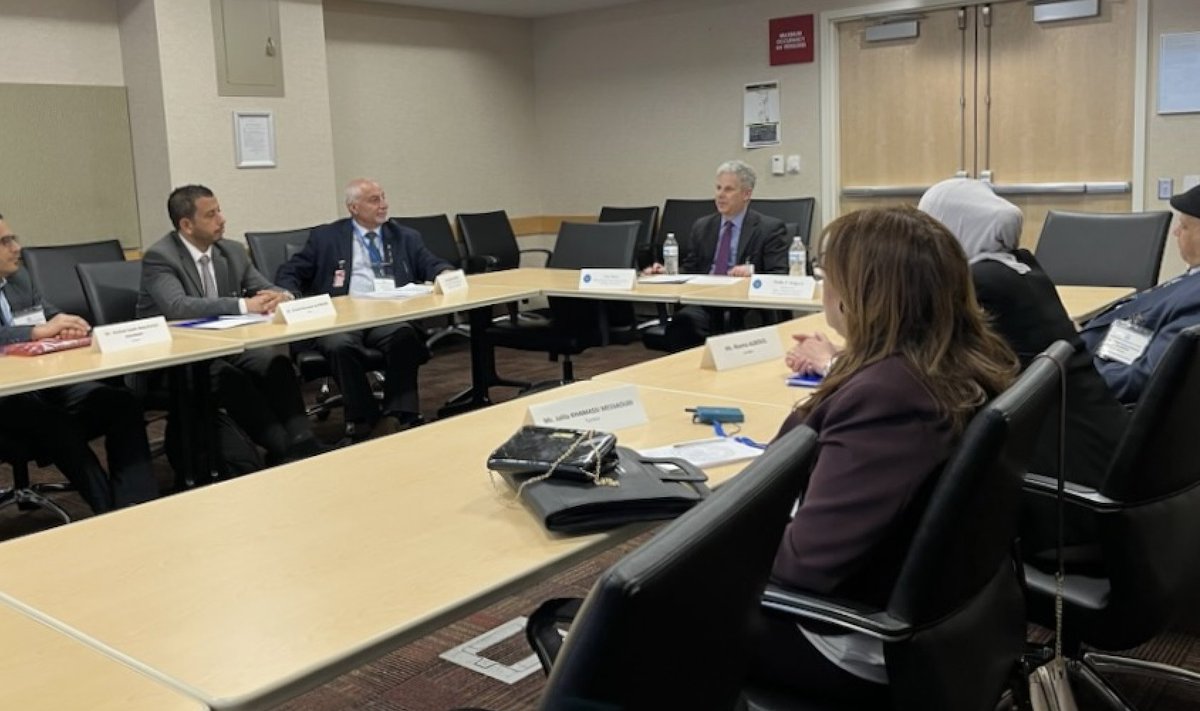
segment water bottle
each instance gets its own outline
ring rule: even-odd
[[[806,249],[801,237],[797,235],[794,239],[789,249],[788,255],[789,269],[789,275],[802,277],[807,276]]]
[[[666,239],[663,244],[663,260],[665,273],[669,275],[677,275],[679,272],[679,249],[678,244],[673,233],[668,233]]]

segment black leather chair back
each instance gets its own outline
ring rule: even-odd
[[[681,260],[683,253],[682,248],[686,243],[695,222],[699,219],[717,213],[715,202],[711,197],[706,199],[667,199],[664,205],[662,216],[655,242],[653,259],[662,262],[661,247],[668,233],[673,233],[681,248]]]
[[[632,257],[641,227],[637,221],[604,223],[578,223],[562,222],[553,252],[547,266],[551,268],[570,269],[593,268],[628,268],[632,263]]]
[[[1065,368],[1074,348],[1061,340],[1047,348],[1046,357],[1035,360],[1013,384],[978,413],[967,428],[961,442],[934,485],[886,609],[889,614],[920,629],[909,640],[884,646],[893,695],[898,707],[963,711],[993,709],[1024,646],[1025,616],[1022,590],[1013,554],[1017,537],[1022,481],[1045,416],[1061,398],[1060,366]],[[953,679],[930,673],[930,669],[956,668]]]
[[[635,262],[633,266],[640,268],[647,266],[653,262],[653,238],[658,221],[659,206],[637,207],[619,207],[603,206],[600,211],[598,221],[602,223],[615,222],[637,221],[640,225],[635,250]]]
[[[395,217],[391,218],[394,223],[414,230],[420,233],[424,245],[434,254],[450,263],[456,268],[461,268],[463,264],[463,256],[457,240],[454,235],[447,214],[413,217]]]
[[[39,247],[26,247],[22,249],[22,258],[35,284],[45,300],[63,312],[78,315],[92,323],[94,316],[89,309],[75,269],[77,263],[125,261],[124,251],[118,239],[110,239],[81,244]]]
[[[279,268],[307,244],[312,227],[293,230],[244,233],[254,266],[269,280],[274,281]]]
[[[783,221],[788,227],[788,234],[789,238],[797,235],[801,236],[806,246],[811,246],[811,224],[816,198],[808,197],[803,198],[787,198],[779,199],[755,198],[751,200],[749,208],[763,214]]]
[[[140,286],[142,266],[141,261],[82,263],[75,266],[89,309],[94,316],[94,325],[104,325],[132,320],[136,318],[136,304]]]
[[[604,573],[594,585],[575,620],[551,672],[540,709],[701,709],[732,708],[744,676],[748,632],[794,500],[811,466],[816,446],[815,433],[801,426],[778,440],[745,470]]]
[[[461,213],[456,215],[457,225],[468,255],[475,257],[492,257],[495,261],[494,270],[514,269],[520,266],[520,253],[513,229],[505,211],[501,210],[484,213]]]
[[[1036,250],[1035,256],[1053,282],[1060,285],[1123,286],[1139,289],[1149,288],[1157,283],[1162,256],[1171,220],[1170,212],[1118,213],[1083,213],[1050,211],[1045,220]]]

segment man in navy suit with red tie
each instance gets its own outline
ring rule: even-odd
[[[783,222],[748,208],[756,182],[755,171],[742,160],[726,161],[718,167],[715,191],[716,214],[701,218],[694,223],[688,239],[680,247],[680,272],[687,274],[709,274],[745,277],[755,274],[786,274],[788,270],[786,226]],[[697,306],[686,306],[676,311],[664,334],[668,349],[674,352],[702,344],[713,331],[713,319],[721,316],[715,310]],[[646,269],[646,273],[662,273],[663,266],[657,263]]]
[[[1119,400],[1125,403],[1136,403],[1152,373],[1176,335],[1183,329],[1200,324],[1200,185],[1170,199],[1170,205],[1177,212],[1174,232],[1181,257],[1189,268],[1185,273],[1165,283],[1144,291],[1122,302],[1085,324],[1080,334],[1094,358],[1097,369]]]
[[[279,268],[275,283],[297,295],[328,294],[332,296],[364,294],[380,289],[428,281],[454,267],[429,251],[416,231],[388,221],[388,202],[378,182],[358,178],[347,185],[344,200],[351,217],[314,228],[304,248]],[[395,432],[419,423],[418,368],[430,357],[421,333],[410,323],[399,323],[321,337],[313,345],[326,356],[343,395],[348,437],[353,441]],[[381,350],[386,360],[383,403],[377,405],[368,381],[367,348]]]

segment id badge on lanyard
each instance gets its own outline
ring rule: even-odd
[[[1120,319],[1113,322],[1108,331],[1097,352],[1098,356],[1104,359],[1118,362],[1127,365],[1131,365],[1144,353],[1152,338],[1153,332],[1141,324],[1138,316],[1131,320]]]

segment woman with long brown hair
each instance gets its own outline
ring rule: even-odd
[[[786,585],[874,605],[883,605],[891,591],[929,491],[973,414],[1009,384],[1017,372],[1017,359],[1002,339],[991,330],[976,300],[966,256],[952,234],[940,223],[910,206],[857,211],[830,223],[823,236],[824,310],[828,324],[846,340],[840,353],[824,338],[801,337],[787,360],[798,370],[824,370],[824,378],[811,397],[788,416],[782,432],[803,423],[818,432],[820,450],[810,480],[778,550],[772,578]],[[763,618],[755,676],[841,698],[878,694],[887,682],[881,645],[870,638]]]

